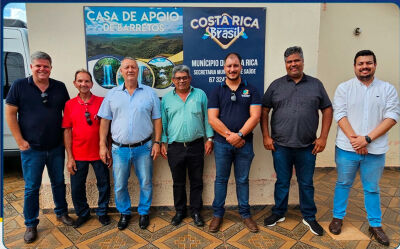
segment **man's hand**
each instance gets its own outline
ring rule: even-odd
[[[109,167],[107,168],[111,168],[113,164],[113,160],[111,150],[111,149],[110,147],[107,151],[108,158],[107,162],[108,160],[108,164],[105,164]]]
[[[315,155],[318,153],[322,152],[324,150],[326,146],[327,140],[326,138],[322,138],[320,137],[316,139],[313,143],[315,145],[312,151],[312,154]]]
[[[364,147],[358,150],[356,150],[356,153],[362,155],[367,155],[368,153],[368,151],[366,147]]]
[[[167,159],[167,148],[165,143],[162,143],[161,148],[161,156],[165,159]]]
[[[226,141],[232,145],[233,146],[237,148],[241,148],[245,144],[245,140],[238,135],[237,133],[231,132],[226,132]]]
[[[213,142],[211,141],[206,141],[205,146],[205,154],[207,155],[211,154],[211,153],[213,149]]]
[[[360,136],[356,135],[358,136],[351,136],[350,138],[350,142],[354,150],[356,150],[356,151],[367,146],[368,144],[364,136]]]
[[[23,138],[22,140],[18,142],[18,146],[20,150],[20,151],[24,151],[29,149],[30,147],[29,143],[25,140]]]
[[[154,161],[160,154],[160,144],[156,143],[154,143],[152,149],[151,155],[153,158]]]
[[[102,146],[100,146],[100,152],[99,150],[100,158],[103,162],[105,164],[109,167],[113,166],[112,165],[112,159],[111,154],[107,147],[104,145]]]
[[[68,158],[67,160],[67,164],[66,164],[68,172],[72,175],[75,175],[75,173],[77,170],[76,163],[74,159],[72,158]]]
[[[264,137],[263,140],[264,147],[266,150],[270,150],[275,151],[274,142],[272,138],[268,136],[269,137]]]

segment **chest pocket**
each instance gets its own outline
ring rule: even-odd
[[[386,107],[386,103],[385,99],[386,99],[383,93],[378,92],[378,93],[371,94],[369,97],[369,109],[374,113],[384,113]]]
[[[200,103],[197,103],[195,99],[190,99],[186,104],[190,106],[191,112],[191,113],[196,115],[200,115],[202,114],[202,110],[201,105]]]

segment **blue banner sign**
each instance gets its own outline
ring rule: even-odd
[[[263,93],[264,79],[265,28],[266,12],[265,8],[219,8],[126,7],[85,6],[84,11],[87,63],[88,71],[92,73],[95,85],[93,89],[95,93],[102,95],[109,89],[123,83],[123,79],[118,70],[122,59],[127,56],[131,57],[137,60],[139,68],[138,82],[153,87],[161,98],[167,92],[173,89],[172,79],[172,68],[176,65],[184,63],[190,67],[193,79],[192,85],[202,89],[207,93],[217,84],[224,82],[223,59],[228,52],[236,52],[241,54],[243,68],[242,77],[259,89],[260,94]]]

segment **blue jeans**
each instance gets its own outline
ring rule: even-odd
[[[274,146],[276,150],[272,152],[273,158],[274,168],[277,175],[277,179],[275,184],[274,195],[275,204],[272,209],[272,213],[282,216],[284,216],[288,208],[288,200],[290,184],[294,165],[296,173],[299,190],[300,209],[304,219],[309,220],[315,220],[315,216],[317,209],[314,200],[314,194],[313,177],[314,173],[316,156],[311,153],[314,147],[314,144],[304,148],[292,148],[279,145],[275,143]]]
[[[215,217],[223,217],[225,212],[224,206],[227,193],[227,186],[231,171],[232,162],[234,165],[234,170],[236,185],[236,191],[239,209],[239,214],[244,218],[250,217],[249,194],[249,180],[248,182],[250,167],[254,157],[253,146],[252,142],[247,142],[242,148],[236,148],[229,144],[215,141],[214,144],[214,150],[216,166],[216,176],[214,188],[215,195],[214,200],[212,205]]]
[[[55,214],[60,217],[68,212],[68,209],[66,199],[66,188],[64,180],[64,166],[65,150],[64,146],[61,145],[50,150],[40,151],[31,148],[25,151],[21,151],[21,158],[24,181],[25,181],[24,206],[23,211],[25,219],[25,225],[28,227],[32,227],[37,226],[39,222],[38,218],[39,212],[39,191],[41,184],[44,167],[46,165],[51,184],[54,203],[55,203]]]
[[[145,144],[134,148],[124,147],[119,147],[113,144],[112,146],[113,168],[115,199],[117,210],[122,214],[127,215],[131,214],[131,202],[128,190],[128,180],[130,176],[130,171],[131,165],[134,165],[134,169],[140,185],[140,196],[138,210],[139,215],[145,215],[149,213],[152,200],[152,184],[153,162],[151,156],[152,142],[149,141]]]
[[[381,227],[381,216],[379,183],[385,164],[385,154],[373,155],[375,154],[360,155],[354,152],[346,151],[336,147],[335,150],[335,160],[338,177],[336,182],[334,198],[333,216],[334,218],[343,219],[346,214],[346,211],[350,189],[352,187],[358,168],[360,171],[360,176],[364,192],[364,203],[369,223],[371,227]]]
[[[109,170],[107,166],[100,159],[95,161],[76,161],[76,166],[77,170],[74,175],[70,175],[71,185],[71,193],[74,206],[77,216],[87,216],[90,214],[90,210],[89,206],[87,202],[86,193],[86,181],[88,173],[89,167],[89,163],[91,164],[96,175],[97,187],[99,193],[98,202],[98,207],[96,210],[96,215],[101,216],[107,214],[109,201],[110,197],[110,181]]]

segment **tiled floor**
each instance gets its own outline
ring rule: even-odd
[[[56,221],[54,214],[40,214],[39,237],[35,243],[27,245],[23,243],[23,236],[25,229],[22,213],[23,199],[23,181],[19,172],[5,172],[4,181],[4,244],[9,248],[361,248],[394,248],[399,245],[400,237],[400,169],[386,169],[381,181],[381,193],[384,230],[392,241],[389,247],[380,246],[368,233],[368,226],[363,201],[363,193],[361,184],[358,178],[351,193],[348,211],[345,221],[342,234],[338,236],[332,235],[327,232],[322,236],[315,236],[302,224],[300,212],[298,207],[291,207],[285,221],[274,227],[268,228],[262,226],[263,219],[270,214],[270,207],[257,207],[252,210],[254,217],[260,227],[260,232],[255,234],[249,232],[244,226],[235,209],[231,210],[226,213],[221,231],[215,234],[208,233],[208,227],[200,228],[196,227],[190,218],[186,218],[181,226],[175,227],[169,224],[174,212],[154,209],[151,215],[151,224],[147,230],[140,230],[138,224],[138,216],[136,212],[127,230],[120,231],[115,227],[119,217],[117,213],[112,214],[113,221],[110,225],[102,227],[94,215],[83,227],[76,229],[63,225]],[[330,221],[334,186],[336,175],[335,169],[317,169],[315,176],[315,185],[316,189],[315,198],[318,208],[318,219],[326,232]],[[212,217],[211,209],[205,209],[203,213],[208,225]]]

